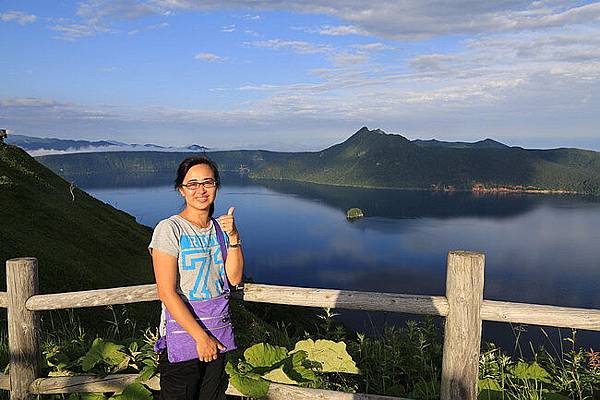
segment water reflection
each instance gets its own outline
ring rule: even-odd
[[[300,196],[304,198],[317,200],[345,212],[348,208],[355,207],[361,208],[368,217],[403,218],[447,218],[466,217],[470,216],[492,218],[507,218],[514,217],[527,212],[548,202],[560,204],[562,198],[566,204],[595,202],[593,198],[570,196],[554,196],[519,193],[506,194],[490,193],[476,194],[468,192],[443,192],[373,189],[330,186],[286,181],[256,180],[260,185],[280,193]],[[373,226],[385,230],[388,226],[383,222],[371,219]]]

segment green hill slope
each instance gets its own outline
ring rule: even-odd
[[[409,141],[405,137],[363,127],[344,142],[318,152],[289,153],[262,151],[225,151],[208,153],[219,165],[222,170],[237,171],[241,165],[249,168],[250,176],[254,178],[294,180],[333,185],[386,188],[425,189],[450,187],[461,190],[469,190],[476,184],[489,189],[521,187],[538,190],[568,191],[596,195],[600,195],[600,153],[575,149],[531,150],[506,146],[486,140],[464,147],[446,145],[424,145]],[[78,182],[78,178],[100,174],[122,175],[156,173],[172,173],[183,158],[194,153],[123,152],[119,153],[93,153],[47,156],[39,157],[40,161],[68,179]]]
[[[0,143],[0,260],[4,266],[6,259],[27,256],[38,257],[40,288],[43,293],[123,286],[154,282],[149,254],[146,248],[151,236],[150,228],[140,225],[129,215],[99,201],[79,189],[70,190],[70,184],[39,163],[22,150],[16,147]],[[5,291],[5,268],[1,267],[1,286]]]

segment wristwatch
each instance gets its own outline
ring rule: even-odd
[[[241,248],[241,240],[240,240],[235,244],[231,244],[231,242],[228,246],[229,249],[234,248]]]

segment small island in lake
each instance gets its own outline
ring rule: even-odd
[[[358,219],[364,217],[364,212],[359,208],[351,208],[347,210],[346,214],[346,218],[349,220],[353,220]]]

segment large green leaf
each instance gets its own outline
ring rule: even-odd
[[[245,396],[256,398],[265,397],[269,388],[269,382],[261,378],[259,375],[252,373],[243,374],[236,368],[232,362],[228,361],[225,368],[226,371],[229,376],[229,382],[241,393]]]
[[[269,381],[284,384],[297,385],[298,382],[290,378],[284,371],[282,366],[279,367],[268,372],[263,375],[263,378]]]
[[[235,371],[235,368],[232,362],[228,360],[225,366],[225,370],[228,375],[232,375]]]
[[[285,359],[288,355],[287,349],[285,347],[273,346],[267,343],[261,343],[254,345],[244,351],[245,360],[254,367],[271,367]]]
[[[103,361],[107,364],[111,366],[115,366],[126,367],[125,363],[129,360],[129,356],[121,350],[125,347],[124,346],[115,344],[111,342],[105,342],[103,349],[102,354]]]
[[[261,378],[255,379],[239,375],[230,376],[230,381],[233,386],[237,389],[245,396],[253,398],[260,398],[265,396],[268,392],[269,386],[269,382]]]
[[[110,399],[119,400],[152,400],[153,398],[152,393],[143,385],[139,383],[132,383],[126,387],[122,393],[113,395]]]
[[[499,383],[495,380],[490,378],[485,378],[487,379],[480,379],[478,383],[478,387],[480,391],[481,390],[487,389],[492,390],[501,391],[502,389]]]
[[[521,361],[508,370],[514,376],[520,379],[527,380],[535,380],[547,383],[551,383],[550,374],[542,367],[536,362],[529,364]]]
[[[319,362],[323,365],[322,372],[341,372],[358,374],[359,371],[351,357],[347,352],[345,342],[335,342],[328,340],[317,340],[316,342],[311,339],[301,341],[297,342],[293,352],[302,350],[306,352],[309,360]]]
[[[102,360],[102,350],[104,343],[102,339],[98,338],[93,341],[93,342],[90,348],[86,354],[81,358],[81,364],[83,371],[87,372],[91,370],[96,364]]]
[[[153,366],[145,366],[139,374],[135,381],[136,382],[143,382],[148,380],[157,373],[157,369]]]
[[[484,379],[480,379],[478,383],[479,393],[478,398],[481,400],[503,400],[503,395],[502,388],[496,380],[489,378]]]
[[[118,367],[118,369],[125,369],[129,360],[129,356],[123,352],[122,353],[123,346],[115,344],[111,342],[105,342],[100,338],[95,339],[87,353],[81,358],[81,364],[82,368],[85,372],[89,371],[100,362],[103,362],[112,367]]]
[[[285,362],[283,367],[286,374],[292,379],[298,382],[305,382],[318,380],[314,371],[308,368],[312,362],[307,359],[308,355],[305,351],[301,350],[300,351],[294,352]],[[318,363],[319,370],[322,364]]]

